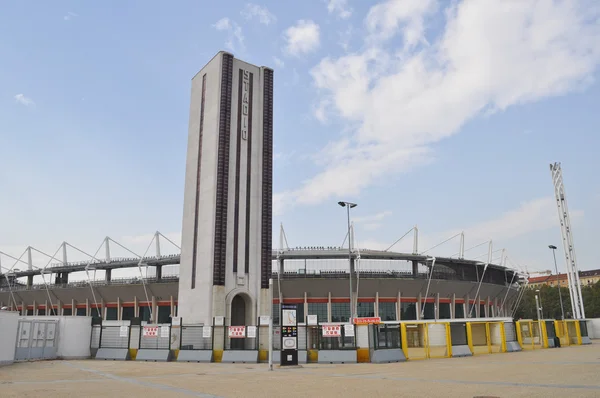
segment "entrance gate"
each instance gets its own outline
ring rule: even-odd
[[[53,359],[57,358],[58,334],[58,320],[31,320],[19,319],[18,332],[15,354],[15,360]]]

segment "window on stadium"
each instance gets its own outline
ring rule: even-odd
[[[171,310],[170,305],[168,306],[158,306],[157,309],[158,314],[157,315],[157,322],[160,323],[168,323],[170,322]]]
[[[328,314],[327,303],[308,303],[308,314],[311,315],[317,315],[318,322],[320,323],[324,322],[328,322]]]
[[[449,319],[451,318],[450,303],[440,303],[439,312],[439,319]]]
[[[425,302],[424,307],[423,319],[435,319],[435,304],[433,303],[426,303]]]
[[[401,320],[416,320],[416,303],[401,303]]]
[[[374,302],[359,302],[357,305],[357,313],[358,317],[373,317],[375,316],[374,311]]]
[[[144,321],[148,322],[150,319],[151,311],[151,307],[147,306],[140,306],[139,309],[139,316],[142,321]]]
[[[350,303],[331,303],[331,316],[332,322],[348,322],[350,318]]]
[[[382,321],[396,321],[396,303],[392,302],[380,302],[379,305],[379,317],[380,317]]]
[[[117,308],[115,307],[109,307],[107,308],[106,309],[106,320],[117,320],[118,318]]]

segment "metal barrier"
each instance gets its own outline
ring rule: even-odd
[[[144,325],[139,336],[139,350],[145,350],[149,349],[154,350],[171,350],[170,340],[171,341],[171,324],[163,324],[161,325]]]
[[[505,336],[505,340],[507,343],[510,342],[516,342],[518,341],[517,336],[516,327],[514,323],[510,322],[505,322],[504,324]]]
[[[568,333],[567,325],[565,321],[557,320],[555,320],[554,323],[556,336],[557,336],[560,343],[561,347],[566,347],[570,345],[570,341]]]
[[[213,339],[214,335],[212,326],[181,326],[180,331],[180,350],[213,350]]]
[[[570,345],[581,345],[582,342],[581,339],[580,322],[577,320],[565,320],[564,322],[566,323],[568,336]]]
[[[215,327],[215,331],[218,328],[222,328],[224,335],[224,350],[249,350],[251,351],[258,350],[259,344],[259,335],[257,326],[224,326],[222,327]]]
[[[345,325],[341,324],[339,325],[321,325],[317,328],[318,332],[318,344],[319,350],[325,351],[328,350],[356,350],[356,334],[354,333],[350,336],[346,336],[346,329]]]
[[[15,360],[49,359],[53,359],[57,357],[58,334],[58,320],[28,320],[20,319],[18,322],[18,332],[15,351]]]
[[[541,349],[543,346],[543,340],[541,326],[541,322],[532,320],[521,320],[516,322],[517,336],[520,345],[524,350],[528,350]]]
[[[506,351],[506,344],[504,322],[467,322],[467,331],[469,346],[473,355],[501,353]]]
[[[101,328],[101,324],[94,324],[96,325],[92,325],[92,332],[90,342],[90,349],[92,350],[96,350],[101,347],[100,346]]]
[[[116,349],[130,349],[130,343],[129,345],[131,329],[129,325],[114,326],[106,326],[102,325],[100,330],[99,343],[99,348]]]
[[[451,345],[452,347],[449,323],[427,323],[427,344],[428,358],[447,358],[452,356]]]
[[[373,340],[374,344],[374,350],[397,349],[401,349],[402,347],[401,328],[399,324],[373,324],[372,327],[374,338]]]
[[[309,349],[308,340],[308,327],[304,325],[297,325],[297,349],[300,351],[305,351]],[[272,339],[274,351],[281,351],[281,326],[274,326],[273,329],[273,339]]]
[[[401,333],[402,337],[402,345],[405,356],[408,360],[425,359],[427,358],[427,328],[425,323],[402,323]]]
[[[557,340],[557,336],[554,321],[552,320],[545,320],[540,323],[541,327],[542,337],[542,344],[543,348],[551,348],[558,347]]]
[[[591,342],[588,330],[588,325],[586,320],[581,320],[579,321],[579,325],[581,340],[581,344],[591,344]]]
[[[402,345],[405,357],[410,360],[433,358],[446,358],[452,356],[452,344],[450,330],[450,324],[446,322],[440,323],[416,323],[402,323]]]

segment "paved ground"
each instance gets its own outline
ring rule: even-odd
[[[267,370],[267,364],[207,364],[83,361],[54,361],[22,363],[0,368],[0,397],[13,397],[182,397],[186,396],[207,397],[385,397],[528,397],[600,397],[600,343],[590,346],[571,347],[530,352],[498,354],[466,358],[427,360],[395,364],[319,365],[305,365],[300,368]]]

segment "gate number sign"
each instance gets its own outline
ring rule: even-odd
[[[143,334],[144,337],[157,337],[158,335],[158,327],[144,327]]]
[[[228,329],[228,334],[230,338],[244,338],[245,336],[245,326],[230,326]]]
[[[322,326],[322,333],[324,337],[337,337],[341,336],[341,327],[340,325],[337,325],[333,326]]]

